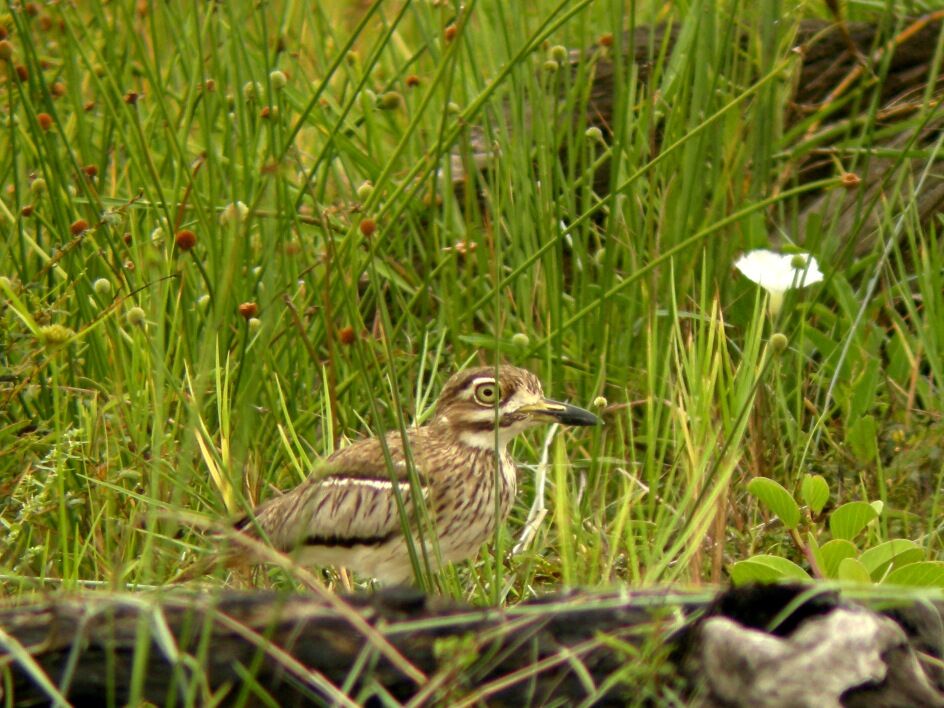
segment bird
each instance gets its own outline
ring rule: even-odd
[[[442,389],[429,423],[413,428],[388,432],[384,437],[364,438],[330,455],[309,478],[291,490],[264,502],[234,524],[237,531],[268,542],[303,566],[341,567],[391,586],[414,582],[413,564],[404,528],[408,527],[415,553],[427,557],[431,570],[474,556],[508,515],[516,495],[517,469],[506,448],[518,434],[545,422],[584,427],[601,423],[597,416],[582,408],[545,397],[540,380],[528,370],[508,365],[479,367],[460,371],[449,378]],[[418,530],[415,497],[421,495],[430,522],[437,542]],[[415,471],[412,484],[409,475],[410,464]]]

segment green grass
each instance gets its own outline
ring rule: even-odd
[[[818,4],[768,1],[643,4],[632,17],[619,1],[528,3],[527,11],[491,0],[477,0],[460,12],[447,3],[190,3],[42,5],[36,18],[9,8],[2,18],[14,56],[0,66],[0,272],[4,277],[0,340],[0,566],[6,594],[17,595],[51,582],[67,587],[160,585],[215,549],[207,528],[304,479],[317,460],[350,439],[423,420],[446,376],[469,361],[512,362],[538,372],[549,394],[586,406],[603,395],[605,428],[562,432],[547,444],[547,514],[529,549],[510,555],[533,498],[531,466],[546,448],[540,432],[516,443],[515,456],[524,463],[519,500],[498,547],[441,575],[442,590],[474,602],[514,602],[561,587],[720,582],[729,563],[759,551],[798,557],[787,536],[744,491],[752,476],[769,475],[793,492],[806,472],[822,473],[846,500],[879,498],[887,503],[879,538],[911,537],[940,559],[944,378],[944,256],[937,231],[916,220],[912,200],[929,186],[893,172],[881,195],[876,245],[855,258],[836,219],[824,218],[809,246],[823,260],[827,281],[790,297],[778,321],[768,322],[763,297],[731,268],[739,253],[794,234],[804,193],[839,188],[837,175],[813,185],[779,181],[820,141],[834,147],[841,170],[866,174],[870,148],[886,134],[870,84],[854,92],[858,117],[801,139],[821,114],[786,132],[781,117],[798,57],[790,52],[796,19],[820,12]],[[587,133],[586,100],[594,53],[572,73],[548,63],[609,33],[657,22],[678,26],[677,46],[653,50],[648,83],[638,82],[634,66],[617,58],[612,119],[603,141]],[[484,144],[492,165],[460,193],[447,187],[453,153],[470,169]],[[219,586],[286,586],[293,576],[278,569],[249,575],[218,569]],[[930,91],[895,129],[906,134],[939,114]],[[852,16],[894,22],[885,3],[849,3]],[[607,157],[612,168],[608,196],[591,190],[593,167]],[[906,146],[933,173],[940,144]],[[175,248],[175,235],[185,228],[197,236],[192,251]],[[790,346],[777,355],[767,345],[774,329],[787,335]],[[55,345],[49,325],[69,327],[68,341]],[[256,303],[253,321],[239,314],[241,303]]]

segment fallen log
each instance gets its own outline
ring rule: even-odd
[[[896,602],[897,609],[882,613],[842,599],[837,592],[800,586],[755,586],[718,594],[659,590],[598,593],[573,592],[504,609],[475,608],[403,588],[345,598],[263,592],[84,593],[49,596],[0,608],[0,694],[8,705],[119,705],[144,701],[166,705],[205,704],[349,705],[410,703],[414,705],[620,705],[682,700],[702,705],[786,706],[803,705],[944,705],[940,660],[944,643],[939,605],[912,599]]]

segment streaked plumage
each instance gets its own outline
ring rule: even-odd
[[[428,511],[435,524],[441,561],[448,562],[469,558],[495,532],[496,508],[500,522],[506,518],[516,494],[516,468],[505,449],[516,434],[544,421],[583,426],[598,423],[597,417],[585,410],[544,398],[540,382],[532,373],[509,365],[499,368],[497,380],[493,366],[459,372],[449,379],[440,395],[433,418],[427,425],[408,430],[409,449]],[[413,574],[393,487],[398,487],[412,527],[415,531],[413,500],[402,436],[395,430],[384,437],[394,469],[388,469],[379,438],[363,439],[331,455],[317,474],[287,493],[261,504],[252,515],[238,522],[237,528],[262,534],[277,548],[294,554],[301,564],[341,566],[390,583],[411,581]],[[428,544],[429,559],[435,568],[439,566],[433,546]]]

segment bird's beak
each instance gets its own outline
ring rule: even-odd
[[[543,422],[551,422],[579,426],[599,425],[602,421],[596,415],[582,408],[550,399],[543,400],[523,407],[518,410],[530,413],[533,419]]]

